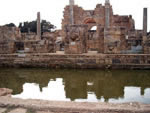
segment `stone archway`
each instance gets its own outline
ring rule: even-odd
[[[84,20],[84,24],[96,24],[96,21],[92,18],[88,18]]]
[[[83,24],[89,25],[88,26],[88,30],[91,30],[92,27],[97,25],[95,19],[93,18],[86,18],[85,20],[84,18]]]

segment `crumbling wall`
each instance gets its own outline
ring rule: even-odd
[[[100,25],[104,26],[105,24],[105,6],[102,6],[102,4],[98,4],[94,10],[84,10],[83,8],[76,5],[73,6],[73,8],[74,16],[73,14],[74,20],[74,24],[79,24],[77,25],[84,24],[89,24],[89,25],[91,24]],[[66,6],[64,10],[64,17],[62,21],[62,29],[64,29],[65,25],[71,24],[70,23],[70,13],[69,6]],[[112,19],[113,14],[112,10],[112,6],[110,6],[110,17],[111,15],[110,22]]]
[[[143,36],[143,44],[144,50],[144,54],[150,54],[150,35],[146,35],[148,36]]]
[[[65,33],[65,53],[70,54],[80,54],[85,53],[87,52],[86,48],[86,44],[88,29],[87,30],[88,26],[86,25],[67,25],[65,31],[66,35]]]
[[[49,32],[45,32],[44,34],[43,32],[42,39],[40,40],[35,40],[37,39],[37,35],[35,34],[26,34],[23,41],[24,45],[24,51],[28,53],[54,53],[57,51],[55,50],[56,42],[55,44],[56,38],[58,34],[54,32],[50,33]]]
[[[74,20],[74,24],[89,24],[87,25],[93,24],[98,25],[105,26],[105,6],[104,6],[101,4],[97,4],[96,8],[93,10],[84,10],[83,8],[76,5],[73,6],[73,8],[74,16],[73,14]],[[110,16],[109,20],[110,22],[110,26],[113,27],[113,26],[118,27],[124,27],[129,30],[135,29],[135,23],[131,15],[127,16],[123,16],[115,15],[114,16],[112,7],[110,4],[109,8]],[[71,23],[70,22],[69,20],[70,18],[69,6],[66,6],[64,10],[64,19],[62,21],[62,29],[64,29],[64,26]]]
[[[129,16],[124,16],[114,15],[113,18],[111,25],[112,24],[111,26],[122,27],[126,28],[128,30],[134,30],[135,29],[135,25],[134,20],[133,20],[131,15]]]
[[[48,53],[48,42],[46,40],[43,40],[39,41],[25,41],[24,44],[25,52],[28,53]]]
[[[135,38],[135,39],[140,38],[140,33],[137,31],[135,31],[135,25],[134,21],[132,18],[132,16],[124,16],[114,15],[113,12],[112,6],[109,4],[107,4],[107,7],[109,7],[109,13],[110,11],[109,18],[109,28],[107,29],[105,25],[106,23],[106,15],[105,17],[106,9],[106,5],[104,5],[98,4],[94,10],[85,10],[82,8],[76,5],[73,6],[73,10],[74,24],[76,27],[73,31],[75,32],[71,32],[72,27],[70,27],[69,34],[65,32],[68,32],[65,27],[66,25],[70,25],[70,20],[69,22],[70,17],[69,6],[66,7],[64,11],[64,18],[62,22],[62,30],[64,33],[63,37],[70,37],[68,38],[75,37],[83,37],[79,35],[81,35],[83,31],[78,27],[77,26],[82,25],[86,25],[88,31],[85,31],[86,40],[84,45],[86,46],[86,52],[89,51],[97,51],[100,53],[121,53],[122,50],[126,51],[127,49],[131,49],[131,45],[127,45],[133,34]],[[67,51],[72,47],[71,52],[65,52],[68,53],[84,53],[80,51],[83,49],[79,43],[78,42],[72,43],[72,46],[71,47],[68,43],[69,46],[65,46],[65,50]],[[98,29],[95,31],[90,30],[93,26],[97,26]],[[135,32],[128,32],[130,31],[134,31]],[[77,31],[79,33],[74,33]],[[105,33],[104,31],[105,28]],[[98,27],[99,25],[99,29]]]
[[[0,26],[0,54],[14,53],[15,51],[15,42],[16,38],[21,37],[20,31],[19,28],[13,27]]]
[[[126,50],[126,42],[125,35],[126,37],[126,32],[124,28],[112,27],[111,28],[105,29],[104,34],[104,53],[108,53],[115,54],[121,53],[121,51]]]
[[[97,51],[99,53],[103,53],[104,49],[104,27],[102,27],[99,25],[98,27],[97,25],[97,30],[93,31],[94,30],[89,30],[88,32],[88,36],[87,40],[86,44],[87,42],[86,46],[87,44],[87,50],[90,51]]]
[[[43,32],[42,39],[38,39],[36,34],[34,33],[23,33],[21,34],[21,38],[18,38],[15,42],[15,46],[16,52],[34,53],[55,53],[56,51],[55,49],[56,43],[55,44],[56,39],[57,35],[58,37],[58,33],[54,32],[50,33],[51,32],[45,32],[44,34]]]

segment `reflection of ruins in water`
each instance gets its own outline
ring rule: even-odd
[[[30,83],[25,83],[23,86],[23,92],[20,94],[12,96],[16,98],[31,99],[38,99],[49,100],[68,101],[72,100],[80,102],[88,101],[89,102],[99,102],[97,101],[104,102],[104,101],[111,102],[137,102],[150,103],[150,88],[145,89],[143,96],[141,93],[141,88],[139,87],[124,87],[123,89],[124,91],[119,94],[119,92],[113,95],[111,95],[112,92],[107,89],[100,92],[99,95],[97,95],[91,90],[86,90],[93,87],[92,85],[88,85],[86,86],[86,84],[80,87],[79,86],[81,85],[76,85],[74,84],[68,87],[70,89],[68,89],[69,91],[65,93],[64,86],[62,80],[63,79],[56,79],[56,81],[51,81],[49,82],[47,87],[43,87],[41,92],[38,84]],[[116,97],[118,96],[116,95],[121,96],[121,93],[123,93],[123,96],[121,97]],[[99,96],[99,98],[95,97],[98,96]],[[86,87],[87,89],[83,89]],[[109,99],[108,97],[109,95]]]
[[[89,70],[54,70],[38,69],[40,70],[34,69],[25,69],[19,70],[13,69],[9,71],[9,70],[5,69],[0,71],[0,80],[3,82],[0,82],[0,87],[5,87],[3,86],[10,88],[14,90],[14,95],[24,96],[21,98],[33,98],[42,99],[55,100],[59,100],[86,101],[104,101],[115,102],[138,101],[148,103],[150,103],[150,85],[149,81],[150,81],[149,71],[115,71],[107,72],[109,71]]]

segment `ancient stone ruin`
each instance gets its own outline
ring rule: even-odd
[[[0,29],[0,54],[5,54],[20,53],[59,53],[59,52],[67,54],[83,54],[87,53],[116,54],[138,54],[142,53],[143,54],[150,54],[150,34],[147,33],[147,8],[144,8],[143,23],[143,30],[139,30],[135,29],[135,24],[134,20],[131,15],[123,16],[113,14],[113,9],[111,5],[109,0],[106,0],[104,5],[100,4],[97,4],[95,10],[85,10],[81,7],[75,4],[74,0],[70,0],[69,5],[65,7],[64,12],[64,17],[62,21],[62,29],[54,32],[47,32],[41,33],[41,21],[40,12],[37,13],[37,33],[30,32],[26,33],[21,33],[19,28],[15,27],[11,27],[1,26]]]

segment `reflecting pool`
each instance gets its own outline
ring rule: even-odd
[[[14,69],[10,68],[6,69],[2,68],[0,70],[0,88],[4,88],[2,87],[13,89],[13,96],[11,96],[15,98],[30,99],[39,99],[48,100],[65,101],[88,102],[109,102],[114,103],[135,102],[150,103],[150,71],[133,70],[120,70],[116,71],[116,70],[111,71],[105,70],[106,71],[98,70],[78,70],[68,69],[62,70],[46,69]]]

